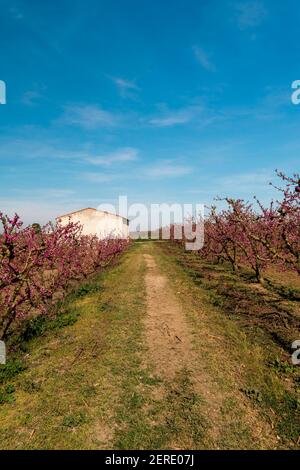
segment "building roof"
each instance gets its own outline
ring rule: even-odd
[[[116,214],[106,211],[101,211],[94,208],[93,208],[87,207],[89,208],[85,208],[78,210],[65,214],[56,217],[56,220],[58,220],[64,217],[70,217],[75,214],[86,211],[94,211],[98,213],[102,213],[110,215],[117,217],[119,217],[127,221],[128,221],[128,219],[118,214]]]

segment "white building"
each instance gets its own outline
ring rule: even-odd
[[[56,221],[66,226],[69,222],[78,223],[83,227],[82,235],[97,235],[101,240],[109,236],[125,239],[129,238],[129,220],[119,215],[118,215],[104,211],[100,211],[93,208],[86,208],[57,217]]]

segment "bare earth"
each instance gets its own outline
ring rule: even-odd
[[[191,359],[194,355],[191,343],[191,335],[181,307],[168,284],[166,276],[162,275],[158,269],[154,259],[151,255],[145,254],[144,257],[146,261],[148,270],[145,278],[147,297],[147,315],[145,319],[145,323],[148,349],[158,374],[166,378],[170,379],[174,378],[175,374],[183,368],[191,365]]]
[[[245,440],[253,441],[247,445],[256,449],[266,448],[276,448],[278,441],[272,430],[271,425],[260,418],[257,412],[240,391],[240,385],[234,376],[234,371],[230,367],[230,362],[222,346],[222,338],[216,337],[209,324],[209,319],[204,312],[197,309],[197,316],[196,320],[199,326],[196,331],[186,314],[187,309],[191,309],[187,301],[184,308],[180,298],[181,291],[176,292],[165,274],[162,273],[152,255],[145,253],[144,258],[147,265],[147,272],[145,278],[147,297],[147,314],[145,320],[145,331],[150,358],[158,375],[165,380],[170,381],[182,370],[188,370],[195,392],[205,400],[204,415],[208,422],[214,422],[213,426],[208,427],[204,445],[213,448],[222,448],[224,439],[234,443],[234,435],[245,432]],[[217,358],[220,368],[216,377],[209,363],[211,354],[220,356]],[[228,391],[228,383],[224,388],[224,374],[230,383]],[[237,436],[237,440],[241,441],[241,435]],[[217,360],[215,356],[211,364]],[[242,426],[238,425],[242,419]]]

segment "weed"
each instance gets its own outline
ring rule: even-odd
[[[99,310],[102,312],[109,312],[114,310],[114,304],[113,306],[111,302],[104,302],[99,306]]]
[[[92,386],[85,386],[82,391],[82,395],[84,398],[88,398],[93,397],[97,395],[97,392],[96,387]]]
[[[202,404],[202,400],[200,396],[194,392],[192,383],[189,376],[189,372],[184,369],[178,373],[174,381],[166,398],[168,404],[167,409],[170,410],[167,414],[166,419],[166,432],[172,437],[184,437],[192,440],[193,445],[197,445],[204,435],[207,428],[207,424],[201,413]]]
[[[69,295],[73,297],[74,298],[78,298],[83,297],[87,295],[92,294],[99,292],[103,290],[103,288],[100,284],[96,284],[96,283],[91,282],[82,285],[75,290],[73,290],[75,291]]]
[[[68,311],[63,311],[53,318],[46,317],[41,315],[34,318],[28,321],[24,329],[19,338],[19,341],[23,344],[37,337],[41,336],[48,331],[53,330],[59,329],[67,326],[72,325],[77,321],[79,314],[74,310],[70,312]]]
[[[86,423],[87,422],[87,418],[85,414],[81,412],[80,413],[72,414],[70,414],[64,417],[62,422],[62,426],[69,428],[74,428],[82,425]]]
[[[258,390],[253,388],[249,388],[245,389],[242,388],[241,390],[249,399],[260,403],[263,401],[263,397],[261,392]]]
[[[0,367],[0,383],[4,383],[13,378],[19,373],[25,369],[25,366],[23,362],[19,359],[12,359],[5,364],[1,364]]]
[[[24,391],[29,393],[33,393],[37,392],[41,390],[41,386],[38,382],[23,378],[25,379],[22,380],[21,387]]]
[[[15,388],[13,385],[9,384],[8,384],[0,390],[0,404],[9,403],[13,403],[15,400],[13,393],[15,392]]]
[[[281,373],[287,375],[293,375],[297,373],[299,371],[298,370],[295,366],[290,363],[282,361],[277,357],[276,357],[274,361],[270,361],[270,365],[274,368],[276,372]]]

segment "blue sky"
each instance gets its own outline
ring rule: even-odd
[[[7,105],[0,105],[0,209],[9,213],[16,211],[28,222],[44,222],[62,213],[88,206],[95,207],[104,202],[115,202],[119,195],[127,195],[130,202],[196,202],[209,204],[216,195],[249,198],[255,193],[266,202],[273,194],[267,183],[271,180],[275,167],[288,172],[299,171],[300,137],[300,107],[291,103],[291,83],[300,78],[300,5],[298,0],[117,0],[43,0],[0,0],[0,80],[5,81],[7,89]]]

